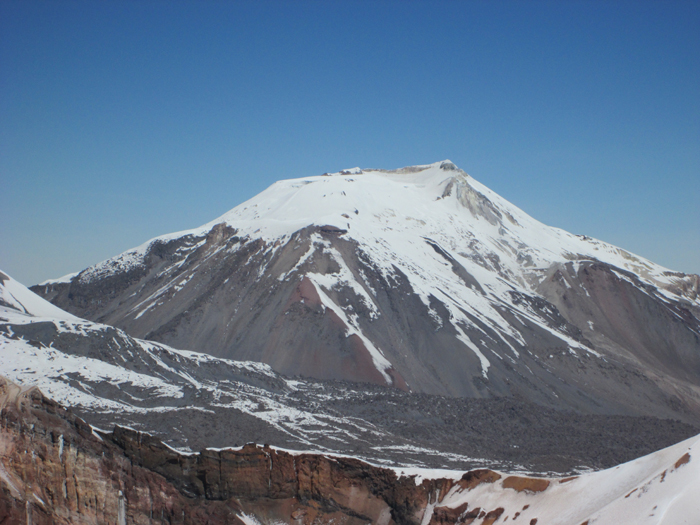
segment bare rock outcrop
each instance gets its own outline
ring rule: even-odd
[[[223,524],[242,525],[261,524],[428,525],[489,525],[506,522],[579,524],[594,520],[603,524],[618,524],[620,515],[636,517],[629,522],[639,522],[654,506],[666,511],[669,501],[683,500],[681,506],[673,510],[681,523],[697,515],[697,466],[694,460],[700,448],[699,436],[642,459],[604,471],[561,479],[506,475],[486,469],[468,471],[459,478],[420,470],[426,479],[371,465],[352,458],[301,453],[295,454],[251,443],[239,449],[207,449],[199,453],[181,454],[149,435],[119,426],[112,432],[98,431],[33,388],[22,388],[0,377],[0,524],[91,524],[126,525]]]
[[[430,523],[452,523],[468,514],[466,508],[433,509],[455,485],[468,489],[480,483],[491,483],[500,478],[499,474],[485,470],[466,474],[459,482],[450,479],[424,480],[418,485],[413,477],[400,477],[392,470],[375,467],[353,458],[329,457],[316,454],[293,454],[250,443],[240,449],[205,450],[197,454],[181,454],[149,435],[117,426],[113,432],[98,431],[33,388],[25,389],[0,377],[0,524],[29,523],[34,525],[71,523],[140,524],[163,523],[242,524],[244,516],[255,516],[262,520],[304,524],[338,522],[348,524],[420,524],[430,512]]]
[[[44,396],[35,388],[24,390],[0,377],[0,524],[28,523],[34,525],[70,523],[74,524],[179,523],[242,524],[236,515],[241,510],[234,499],[226,502],[187,498],[161,475],[134,464],[107,435],[101,436],[82,420]]]

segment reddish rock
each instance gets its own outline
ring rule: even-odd
[[[686,464],[690,462],[690,457],[689,453],[686,453],[675,463],[674,468],[678,469],[681,465]]]
[[[435,508],[429,525],[452,525],[458,523],[464,523],[464,519],[466,519],[468,503],[465,503],[455,508],[439,507]]]
[[[266,520],[307,524],[337,521],[350,525],[371,524],[420,524],[430,498],[442,498],[455,483],[451,480],[426,480],[417,486],[413,478],[397,478],[394,471],[375,467],[351,458],[332,458],[310,454],[295,455],[251,444],[239,450],[205,450],[198,454],[180,455],[152,436],[117,426],[112,433],[94,433],[90,426],[33,388],[26,391],[0,377],[0,523],[27,523],[27,512],[33,525],[75,523],[106,523],[148,524],[153,523],[241,524],[239,517],[245,513]]]
[[[550,483],[548,480],[539,478],[531,478],[516,476],[509,476],[503,480],[503,487],[513,489],[519,492],[533,492],[531,493],[541,492],[547,489]]]
[[[484,518],[482,525],[491,525],[500,518],[504,511],[504,508],[500,507],[487,513]]]
[[[464,474],[458,484],[464,489],[470,490],[482,483],[493,483],[501,478],[501,475],[493,471],[486,469],[479,469],[475,470],[471,470]]]

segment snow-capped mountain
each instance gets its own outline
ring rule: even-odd
[[[391,171],[355,169],[278,183],[201,228],[160,237],[62,280],[44,283],[31,288],[54,304],[78,316],[118,327],[132,335],[225,358],[267,363],[277,372],[326,380],[370,382],[415,392],[468,397],[515,396],[552,407],[595,413],[642,414],[695,420],[700,413],[700,277],[671,271],[612,245],[541,224],[447,161]]]

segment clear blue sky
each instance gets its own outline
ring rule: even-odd
[[[4,1],[0,2],[0,267],[27,285],[84,268],[156,236],[204,224],[280,179],[305,176],[357,166],[391,168],[448,159],[541,221],[616,244],[678,271],[700,272],[700,2],[530,1],[273,2],[215,1]]]

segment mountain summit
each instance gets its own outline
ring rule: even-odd
[[[472,178],[449,161],[394,170],[354,169],[280,182],[199,229],[162,236],[60,281],[49,281],[31,289],[76,316],[122,328],[131,335],[230,359],[262,361],[282,374],[387,385],[414,392],[471,397],[518,396],[543,405],[586,412],[673,417],[690,420],[700,415],[700,277],[671,271],[607,243],[543,225]]]

